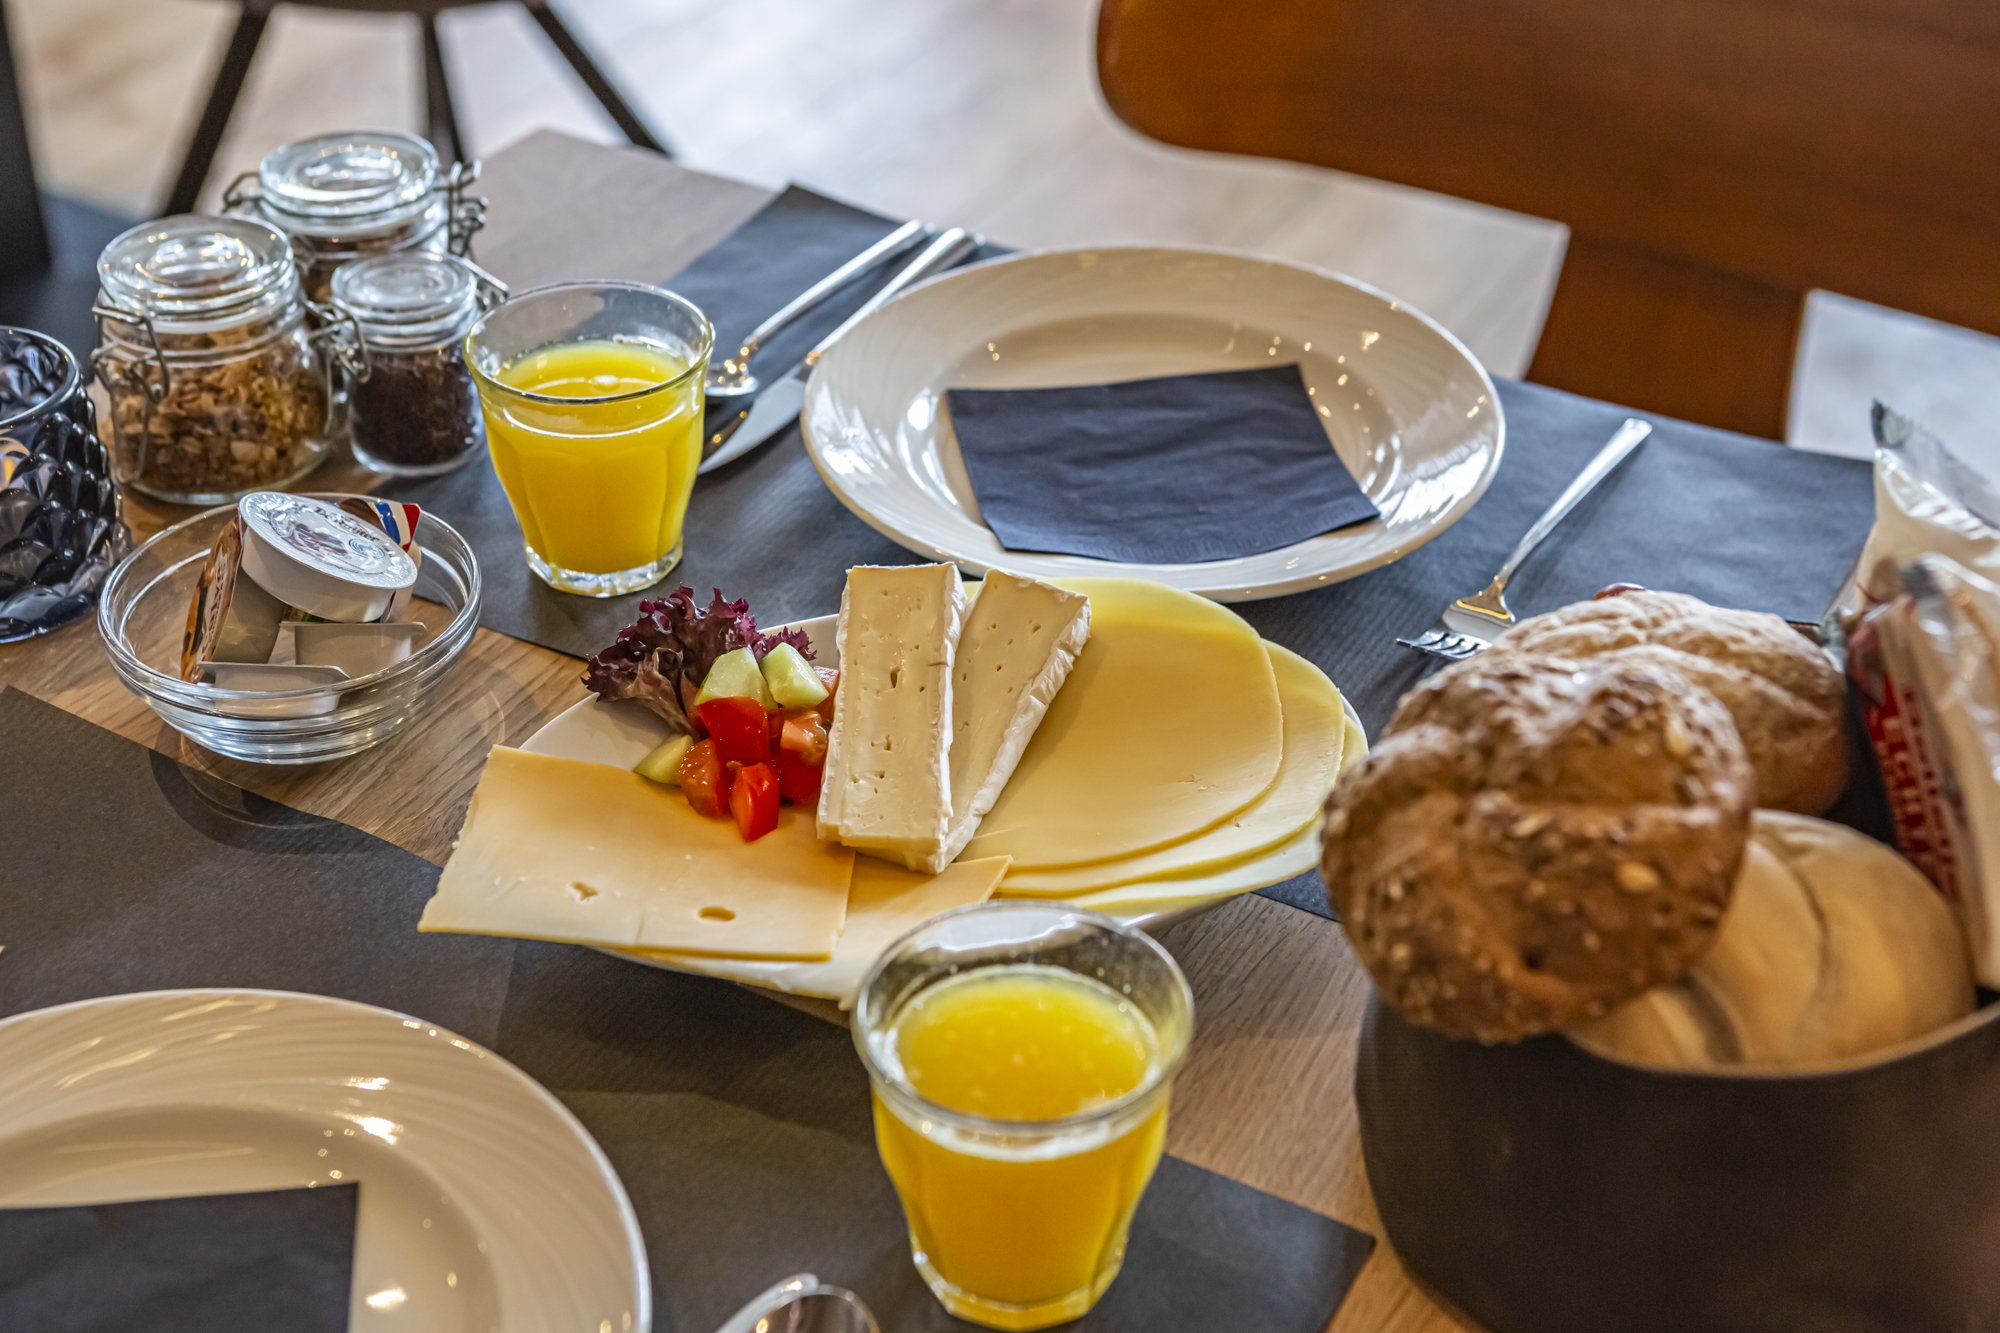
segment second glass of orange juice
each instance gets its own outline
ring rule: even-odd
[[[714,334],[704,313],[682,297],[645,285],[604,282],[555,285],[521,293],[489,312],[466,337],[465,354],[480,395],[494,467],[522,529],[528,564],[550,587],[587,596],[613,596],[645,588],[663,579],[682,558],[683,524],[701,454],[705,374]]]
[[[1075,1319],[1089,1310],[1119,1272],[1132,1216],[1162,1153],[1170,1085],[1192,1035],[1192,997],[1173,959],[1148,936],[1112,918],[1071,908],[1023,902],[974,907],[938,918],[891,946],[862,987],[854,1013],[854,1034],[873,1084],[878,1151],[903,1203],[915,1263],[939,1301],[955,1316],[1001,1330],[1038,1329]]]

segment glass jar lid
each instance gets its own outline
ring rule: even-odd
[[[291,233],[319,237],[351,237],[395,228],[426,212],[439,188],[439,159],[432,145],[419,138],[398,133],[369,131],[331,134],[283,145],[265,157],[258,172],[258,199],[265,212]]]
[[[183,214],[136,226],[114,239],[101,254],[96,268],[105,295],[114,307],[163,322],[204,322],[250,315],[282,305],[297,297],[297,276],[290,244],[282,233],[260,222],[238,217]]]
[[[333,301],[356,319],[366,340],[372,343],[407,346],[437,341],[461,334],[478,312],[481,296],[480,283],[470,267],[453,256],[423,251],[401,251],[352,262],[335,271],[332,282]]]

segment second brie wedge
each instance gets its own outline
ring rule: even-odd
[[[915,867],[941,868],[951,857],[940,857],[953,814],[948,753],[951,745],[953,667],[963,625],[965,597],[955,564],[898,567],[859,566],[849,570],[837,627],[841,669],[818,809],[818,835]]]
[[[1005,787],[1055,695],[1059,692],[1090,635],[1089,598],[1046,583],[996,570],[986,574],[970,607],[956,657],[951,703],[952,733],[949,755],[951,820],[942,846],[926,867],[936,874],[966,847]]]

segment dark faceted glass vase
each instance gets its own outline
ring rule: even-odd
[[[97,434],[95,411],[74,357],[60,344],[42,333],[0,326],[0,642],[15,641],[53,628],[82,614],[95,603],[104,578],[130,546],[107,451]]]

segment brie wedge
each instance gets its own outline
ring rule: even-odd
[[[818,810],[818,835],[917,868],[938,866],[952,815],[949,760],[954,662],[963,626],[965,597],[956,566],[947,563],[907,567],[856,567],[849,571],[837,625],[841,670]]]
[[[962,852],[1005,787],[1055,695],[1061,689],[1090,634],[1089,598],[1039,581],[995,570],[984,578],[970,608],[956,658],[951,704],[950,789],[953,803],[950,827],[938,855],[925,867],[936,873]]]

